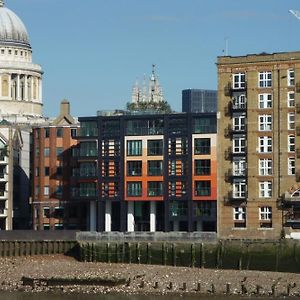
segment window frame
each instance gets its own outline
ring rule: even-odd
[[[272,137],[268,136],[260,136],[259,138],[258,136],[259,152],[260,153],[272,153],[273,151],[273,141]]]
[[[272,181],[263,181],[259,182],[259,197],[262,198],[272,198],[273,192],[273,185]]]
[[[258,95],[258,108],[261,109],[271,109],[273,106],[273,95],[270,93],[263,93]]]
[[[262,71],[258,73],[258,87],[261,88],[271,88],[272,86],[272,72],[270,71]]]
[[[266,114],[262,115],[258,115],[258,130],[261,131],[272,131],[273,123],[273,119],[271,114]]]

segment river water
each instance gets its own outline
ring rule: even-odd
[[[73,295],[75,294],[69,295],[47,294],[16,293],[18,292],[9,293],[5,292],[0,292],[0,300],[195,300],[200,298],[202,300],[238,300],[245,299],[245,297],[242,298],[237,296],[209,296],[201,295],[199,298],[199,295],[189,296],[176,296],[172,295],[166,296],[147,296],[127,295],[129,296],[121,295]],[[247,300],[255,299],[258,300],[270,300],[273,299],[269,297],[267,298],[253,297],[253,298],[247,296]]]

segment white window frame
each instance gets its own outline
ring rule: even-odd
[[[295,152],[295,135],[289,135],[288,138],[288,152]]]
[[[246,96],[245,94],[241,94],[239,95],[238,95],[234,97],[233,96],[232,102],[233,100],[233,108],[238,109],[246,109],[247,99],[246,100]]]
[[[244,115],[234,115],[233,118],[233,130],[236,131],[244,131],[246,128],[246,116]]]
[[[295,175],[296,168],[295,165],[295,158],[293,157],[288,157],[288,175]]]
[[[233,145],[233,153],[245,153],[246,149],[246,137],[244,136],[235,136],[232,141]]]
[[[236,221],[245,221],[246,219],[246,207],[233,207],[233,220]]]
[[[49,196],[50,192],[50,187],[48,186],[44,186],[44,196]]]
[[[246,74],[244,73],[236,73],[234,74],[233,75],[233,81],[232,85],[233,89],[244,89],[246,86]]]
[[[271,153],[272,151],[272,137],[268,136],[262,136],[258,138],[259,148],[259,153]]]
[[[271,198],[272,196],[272,190],[273,184],[272,186],[272,181],[262,181],[264,182],[259,182],[259,197],[262,198]]]
[[[259,159],[259,175],[262,176],[269,176],[273,174],[273,166],[272,159]]]
[[[260,207],[259,210],[259,220],[264,221],[271,221],[272,219],[272,207],[266,206],[262,207]]]
[[[265,109],[272,108],[273,104],[272,105],[273,99],[272,94],[268,93],[262,93],[264,94],[259,94],[258,97],[258,107],[261,109]]]
[[[287,70],[287,85],[290,86],[294,86],[295,84],[295,71],[294,69],[291,69]]]
[[[293,91],[291,91],[287,93],[287,106],[290,107],[295,107],[295,92]]]
[[[272,115],[259,115],[258,117],[259,131],[272,131]]]
[[[263,72],[259,72],[258,75],[258,87],[263,88],[268,88],[272,87],[272,72],[270,71],[265,71]]]
[[[245,176],[246,172],[246,159],[244,158],[236,158],[238,159],[233,159],[233,175],[236,176]]]
[[[246,181],[244,180],[235,180],[233,183],[232,188],[233,186],[233,190],[232,194],[233,198],[237,199],[244,198],[246,197],[247,189]]]
[[[288,113],[287,122],[288,130],[294,130],[295,128],[295,113]]]

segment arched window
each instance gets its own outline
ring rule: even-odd
[[[300,189],[296,190],[296,191],[292,193],[291,198],[296,198],[300,197]]]

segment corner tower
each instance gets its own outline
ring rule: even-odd
[[[24,124],[36,123],[42,120],[42,71],[41,66],[32,62],[32,49],[29,41],[29,37],[25,26],[19,17],[13,12],[5,6],[4,0],[0,0],[0,119],[5,119],[15,123]]]

